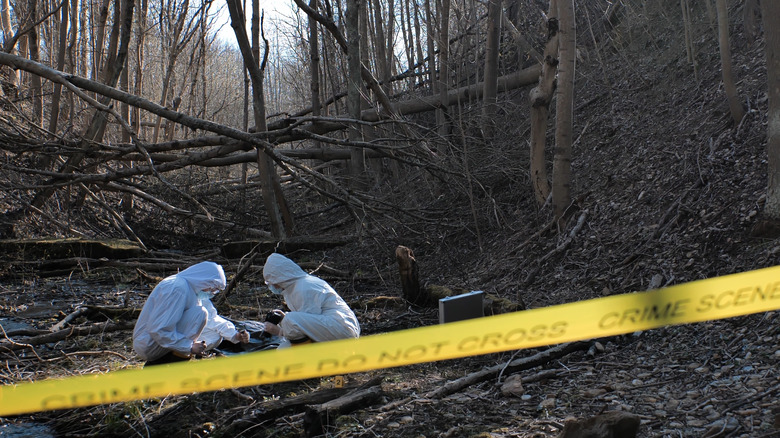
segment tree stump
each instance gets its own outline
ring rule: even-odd
[[[420,306],[428,306],[430,297],[421,290],[419,279],[418,266],[412,250],[407,247],[399,245],[394,252],[398,263],[403,295],[403,296],[409,303]]]

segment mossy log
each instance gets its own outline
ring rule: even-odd
[[[73,238],[48,238],[44,239],[22,239],[0,240],[0,253],[5,259],[28,260],[43,260],[64,259],[78,257],[83,257],[97,259],[103,258],[112,259],[122,259],[141,256],[146,252],[136,243],[128,240],[118,239],[105,239],[97,240]]]

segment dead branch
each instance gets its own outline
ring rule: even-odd
[[[499,373],[503,371],[514,372],[531,368],[542,365],[552,360],[557,359],[573,352],[587,349],[591,343],[587,341],[580,341],[571,343],[561,344],[538,353],[532,356],[515,360],[511,362],[507,365],[503,364],[484,369],[443,385],[436,389],[425,394],[425,398],[439,399],[463,389],[469,386],[489,380],[493,378]]]
[[[123,355],[114,351],[108,350],[100,350],[98,351],[79,351],[67,353],[61,351],[59,355],[39,356],[35,358],[41,362],[54,362],[70,358],[70,357],[85,356],[91,356],[110,355],[115,356],[127,362],[129,359]],[[8,360],[7,364],[11,366],[27,366],[33,358],[30,357],[13,360]]]
[[[110,322],[92,324],[87,326],[80,326],[62,330],[48,334],[40,335],[25,339],[23,344],[15,342],[9,338],[0,340],[0,352],[9,352],[32,346],[57,342],[75,336],[85,336],[93,334],[127,330],[133,329],[136,321],[116,323]]]
[[[676,223],[677,218],[679,215],[679,207],[687,197],[690,192],[702,185],[701,180],[697,180],[695,184],[689,188],[669,206],[657,224],[653,233],[644,242],[639,245],[633,253],[625,258],[621,263],[621,265],[626,265],[632,262],[642,255],[642,251],[651,241],[655,240],[662,235],[670,225]],[[676,213],[673,219],[669,220],[672,218],[673,213]]]
[[[565,240],[555,248],[537,261],[534,269],[530,271],[523,283],[524,286],[529,286],[542,267],[543,263],[555,256],[566,251],[573,241],[578,232],[582,229],[589,211],[585,209],[581,214],[577,222]]]
[[[99,315],[113,319],[117,318],[136,320],[141,310],[140,308],[119,306],[112,307],[92,305],[87,305],[88,315],[94,316],[95,315]]]
[[[130,193],[155,205],[167,213],[180,215],[191,219],[210,224],[218,223],[228,228],[237,228],[257,237],[271,237],[271,233],[263,230],[247,227],[226,219],[218,218],[199,213],[193,213],[187,210],[172,205],[141,190],[131,186],[113,182],[105,185],[104,187],[115,191]]]
[[[86,307],[79,307],[73,312],[68,315],[60,321],[51,327],[50,331],[54,332],[62,330],[68,324],[79,317],[88,313],[89,309]]]
[[[333,423],[336,417],[340,416],[371,405],[377,402],[381,398],[382,390],[378,385],[370,388],[355,391],[347,394],[337,399],[318,405],[307,407],[303,422],[306,436],[313,437],[322,435],[326,430],[329,425]]]
[[[309,405],[321,405],[333,400],[352,393],[366,390],[379,385],[384,380],[385,376],[379,375],[360,385],[347,385],[342,388],[327,388],[293,397],[284,398],[265,402],[241,417],[234,420],[226,430],[220,432],[225,436],[241,435],[239,432],[246,428],[283,415],[288,415],[296,409]]]
[[[8,336],[3,327],[0,324],[0,331],[2,331],[4,338],[3,340],[0,340],[0,348],[5,343],[7,343],[14,347],[16,350],[24,348],[29,348],[32,352],[39,360],[41,359],[33,345],[25,343],[20,343],[16,342]]]
[[[216,298],[215,303],[218,306],[224,304],[230,294],[237,283],[242,280],[247,271],[252,267],[254,261],[261,253],[259,250],[261,246],[260,242],[253,247],[251,251],[239,260],[239,269],[227,285],[224,291]],[[248,257],[248,260],[241,267],[242,259]]]
[[[20,329],[10,330],[3,332],[8,338],[21,336],[28,337],[36,336],[49,333],[51,332],[49,330],[41,329],[34,329],[22,328]],[[2,328],[2,325],[0,325],[0,328]]]
[[[105,210],[109,213],[120,226],[118,227],[126,233],[128,237],[136,241],[143,250],[147,250],[147,248],[143,242],[126,222],[122,216],[118,214],[114,208],[113,208],[100,197],[93,193],[85,184],[80,184],[80,187]]]

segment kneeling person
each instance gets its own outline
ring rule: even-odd
[[[286,313],[277,312],[277,324],[272,320],[265,323],[265,331],[284,338],[279,348],[311,341],[317,342],[360,337],[360,326],[354,313],[346,303],[326,281],[307,273],[290,259],[277,253],[273,253],[267,258],[263,271],[264,280],[273,294],[282,295],[290,311]]]
[[[145,366],[188,360],[194,355],[199,355],[218,346],[223,339],[235,343],[250,341],[247,332],[238,332],[231,322],[218,315],[211,298],[226,287],[226,279],[222,266],[212,262],[201,262],[163,280],[155,287],[143,307],[135,326],[133,334],[133,349],[146,362]]]

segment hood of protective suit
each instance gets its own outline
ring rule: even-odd
[[[263,275],[267,284],[277,284],[284,285],[286,282],[308,276],[308,275],[303,269],[290,259],[278,253],[272,253],[267,259],[263,269]]]
[[[226,286],[226,278],[222,266],[213,262],[200,262],[176,274],[176,278],[185,279],[192,289],[197,292],[207,289],[216,288],[222,291]]]

